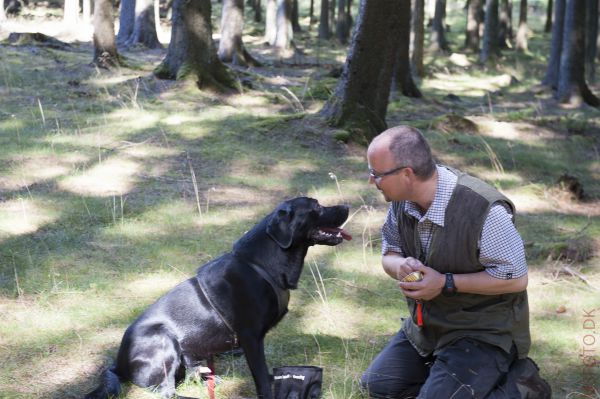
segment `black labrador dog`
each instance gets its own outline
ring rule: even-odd
[[[300,197],[282,203],[235,243],[232,250],[198,269],[196,276],[184,281],[160,298],[129,326],[124,334],[115,364],[102,373],[100,386],[85,397],[91,399],[119,396],[121,390],[120,383],[128,380],[141,387],[151,387],[165,398],[177,397],[175,390],[178,383],[185,378],[186,369],[194,369],[211,356],[241,346],[254,380],[258,398],[272,399],[271,382],[264,354],[264,335],[278,323],[287,312],[289,290],[297,288],[307,250],[312,244],[336,245],[352,237],[340,227],[348,218],[348,206],[323,207],[315,199]]]

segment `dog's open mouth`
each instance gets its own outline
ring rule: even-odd
[[[328,227],[320,227],[312,234],[312,238],[315,243],[325,245],[336,245],[340,243],[344,240],[352,240],[352,236],[348,232],[342,228]]]

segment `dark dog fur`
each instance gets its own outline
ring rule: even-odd
[[[130,381],[139,386],[153,388],[165,398],[176,397],[175,387],[185,376],[186,370],[199,366],[200,362],[216,354],[232,349],[238,342],[243,350],[256,385],[257,397],[267,399],[272,398],[270,377],[265,359],[263,342],[265,334],[280,321],[287,311],[288,290],[297,288],[308,247],[315,244],[336,245],[349,236],[338,227],[348,218],[348,206],[321,207],[315,199],[300,197],[282,203],[235,244],[233,250],[199,268],[196,275],[178,285],[154,303],[125,331],[115,364],[102,374],[100,386],[85,397],[91,399],[119,396],[121,382]]]

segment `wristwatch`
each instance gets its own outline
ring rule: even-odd
[[[442,295],[447,297],[451,297],[456,295],[457,294],[457,290],[454,281],[453,274],[451,273],[446,273],[445,275],[446,277],[445,284],[442,290]]]

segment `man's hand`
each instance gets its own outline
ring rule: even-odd
[[[423,300],[427,301],[436,297],[440,294],[445,283],[445,275],[431,268],[424,265],[419,261],[413,258],[406,258],[406,262],[401,267],[402,271],[408,271],[405,275],[413,271],[420,271],[423,275],[423,280],[416,282],[405,282],[399,281],[398,285],[402,292],[405,296],[417,300]]]

